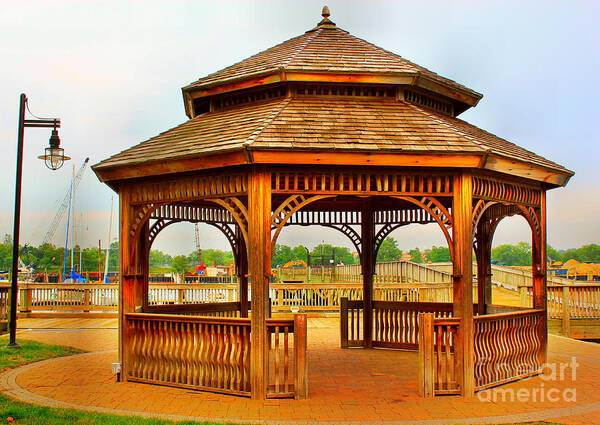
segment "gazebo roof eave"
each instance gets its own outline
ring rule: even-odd
[[[399,149],[376,149],[359,151],[348,148],[322,150],[311,148],[298,147],[292,150],[260,147],[254,147],[249,144],[220,151],[219,153],[201,153],[189,156],[181,156],[165,160],[152,160],[118,164],[104,165],[100,163],[93,165],[92,169],[100,181],[106,183],[137,178],[160,176],[179,173],[216,169],[228,167],[256,164],[306,166],[352,166],[375,167],[439,168],[483,170],[514,176],[547,184],[549,188],[564,187],[575,172],[562,168],[552,168],[537,164],[530,163],[497,153],[481,152],[464,152],[430,151],[426,153]]]
[[[318,69],[295,68],[274,67],[265,70],[201,84],[193,83],[181,88],[187,117],[191,117],[190,100],[197,98],[232,92],[237,90],[279,83],[291,82],[332,83],[378,84],[395,85],[409,85],[432,91],[450,98],[465,105],[461,110],[461,112],[471,107],[475,107],[484,95],[462,85],[433,78],[420,71],[380,71],[353,69],[349,70],[335,69]]]

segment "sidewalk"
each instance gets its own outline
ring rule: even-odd
[[[481,394],[470,400],[454,396],[423,399],[417,395],[417,353],[388,350],[339,349],[338,323],[336,319],[309,319],[309,400],[272,400],[260,402],[244,398],[136,383],[116,383],[109,364],[117,359],[117,337],[116,320],[26,319],[20,321],[19,337],[51,343],[69,345],[92,351],[88,354],[36,363],[5,373],[0,377],[0,390],[20,399],[40,404],[149,416],[162,416],[175,419],[218,420],[231,422],[290,423],[455,423],[504,423],[547,420],[568,424],[600,423],[600,345],[551,336],[549,342],[549,363],[556,366],[556,380],[537,377],[498,387],[503,391]],[[529,401],[515,400],[518,389]],[[574,355],[578,363],[573,376],[571,364]],[[560,376],[561,362],[564,373]]]

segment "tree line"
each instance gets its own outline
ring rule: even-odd
[[[360,259],[347,248],[322,243],[309,250],[300,245],[292,247],[280,244],[275,245],[272,260],[272,267],[282,266],[291,261],[303,261],[312,265],[350,264],[358,264]],[[26,244],[19,247],[19,256],[26,265],[31,267],[37,272],[57,273],[63,266],[65,252],[64,247],[57,247],[52,244],[44,244],[36,247]],[[151,250],[149,257],[150,272],[164,272],[173,271],[180,272],[193,270],[195,265],[200,264],[198,252],[194,251],[187,255],[172,256],[159,250]],[[492,263],[510,266],[524,266],[531,265],[531,244],[524,242],[520,242],[514,245],[506,244],[492,248]],[[106,259],[106,250],[102,249],[99,256],[97,247],[91,248],[83,248],[76,246],[73,252],[70,248],[66,254],[67,269],[70,269],[72,252],[76,270],[87,271],[98,271],[100,261],[103,272]],[[593,262],[600,263],[600,245],[589,244],[576,248],[559,251],[547,244],[547,255],[549,260],[564,262],[573,259],[582,262]],[[408,251],[411,261],[419,263],[450,262],[450,253],[448,247],[434,247],[420,251],[419,247]],[[395,238],[387,237],[381,245],[377,257],[377,262],[399,261],[404,255]],[[216,249],[203,249],[202,260],[205,265],[231,265],[234,261],[232,252]],[[12,263],[12,237],[5,235],[0,246],[0,270],[9,271]],[[117,271],[119,266],[119,242],[113,242],[110,247],[109,264],[109,271]]]
[[[515,266],[524,266],[531,265],[531,244],[524,242],[513,245],[507,244],[498,246],[492,250],[492,261],[500,265]],[[564,262],[574,259],[580,262],[589,262],[600,263],[600,245],[594,244],[590,244],[579,247],[565,250],[557,250],[547,244],[547,256],[548,260]]]

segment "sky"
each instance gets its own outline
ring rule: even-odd
[[[61,117],[61,146],[72,159],[57,171],[49,171],[37,157],[48,144],[49,129],[26,129],[23,173],[21,243],[40,244],[66,192],[74,169],[78,169],[87,156],[92,164],[186,121],[180,87],[313,28],[319,20],[323,1],[89,1],[0,1],[0,181],[0,234],[12,233],[19,93],[27,93],[31,112],[40,117]],[[562,250],[600,241],[600,143],[596,124],[600,94],[600,2],[594,1],[328,1],[332,20],[343,29],[484,94],[482,101],[459,117],[577,172],[566,187],[551,190],[548,195],[548,243]],[[83,246],[107,245],[112,192],[87,168],[75,197],[76,240]],[[350,247],[350,241],[336,231],[314,227],[284,230],[277,242],[312,247],[322,241]],[[411,225],[392,233],[402,249],[446,245],[440,231],[433,225]],[[188,253],[194,249],[193,225],[178,224],[164,230],[152,247],[173,254]],[[495,234],[494,245],[530,240],[530,233],[522,218],[504,219]],[[202,248],[228,249],[226,239],[208,225],[200,226]],[[65,245],[65,220],[61,222],[52,243]],[[117,236],[116,195],[111,240]]]

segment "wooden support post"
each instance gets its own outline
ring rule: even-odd
[[[541,342],[540,358],[539,361],[544,364],[547,358],[547,269],[546,246],[546,195],[545,190],[541,190],[539,214],[539,238],[534,228],[532,231],[532,264],[533,286],[533,308],[545,310],[546,313],[538,327],[538,336]]]
[[[31,312],[31,305],[32,293],[31,295],[32,290],[27,284],[23,284],[21,287],[21,307],[20,311],[24,313],[28,313]]]
[[[489,224],[484,215],[480,220],[477,226],[476,236],[477,242],[476,258],[477,262],[477,274],[478,312],[479,316],[487,313],[487,308],[492,302],[491,260],[491,233]]]
[[[527,297],[528,299],[527,290],[527,286],[521,286],[519,287],[520,297],[520,306],[530,308],[531,306],[529,302],[528,304]]]
[[[365,348],[372,348],[373,314],[372,304],[373,298],[373,288],[374,266],[375,261],[374,254],[374,246],[375,230],[372,204],[370,200],[363,204],[361,219],[361,245],[362,251],[361,262],[361,266],[363,278],[363,331],[364,335],[363,344]]]
[[[130,258],[130,252],[133,248],[130,233],[130,224],[132,220],[133,210],[129,202],[129,193],[126,189],[121,191],[119,195],[120,221],[119,233],[120,235],[120,251],[119,312],[119,359],[121,363],[121,382],[127,381],[128,355],[128,347],[131,341],[128,341],[125,325],[124,315],[135,311],[135,301],[134,296],[135,288],[134,265],[131,264]]]
[[[83,311],[85,312],[89,312],[90,310],[90,297],[89,288],[85,288],[87,289],[84,289],[83,306]]]
[[[142,223],[138,240],[136,241],[137,247],[136,260],[136,267],[138,271],[136,281],[136,306],[141,306],[143,310],[148,306],[149,300],[149,257],[151,246],[150,247],[149,233],[150,229],[148,220],[144,223]]]
[[[308,394],[308,379],[307,374],[308,370],[306,352],[307,354],[307,314],[294,314],[294,336],[295,358],[295,381],[295,399],[306,399]]]
[[[340,345],[342,349],[348,348],[348,297],[344,297],[340,299]]]
[[[570,287],[565,285],[562,289],[562,306],[563,310],[562,319],[562,332],[564,336],[570,336]]]
[[[249,309],[248,300],[248,258],[246,244],[243,235],[238,226],[236,226],[236,233],[238,250],[236,263],[237,265],[237,271],[239,290],[240,313],[240,317],[247,318]]]
[[[249,242],[247,247],[249,272],[252,277],[251,287],[252,293],[251,338],[251,364],[250,377],[252,398],[261,400],[266,399],[268,379],[268,354],[269,344],[266,325],[266,320],[268,313],[268,290],[270,273],[271,255],[271,184],[270,173],[264,168],[256,168],[252,170],[250,177],[248,198],[249,228]]]
[[[418,334],[419,360],[418,368],[419,392],[422,397],[434,397],[435,393],[434,382],[435,384],[434,373],[435,368],[434,361],[434,331],[433,327],[434,317],[434,313],[418,313],[418,320],[419,325]]]
[[[453,311],[455,317],[461,317],[461,322],[458,340],[455,346],[457,358],[457,381],[460,387],[461,395],[468,397],[474,396],[475,379],[474,370],[473,304],[472,269],[472,179],[470,174],[463,173],[454,177],[454,192],[452,213],[453,217],[453,230],[452,234],[454,247],[453,272],[453,288],[454,292]]]

